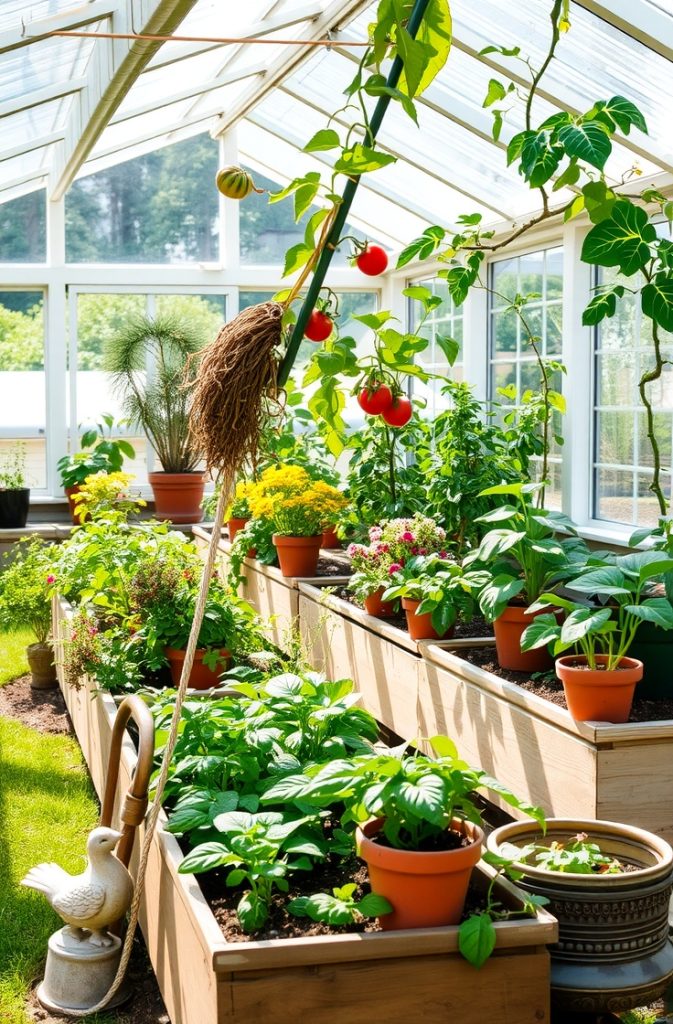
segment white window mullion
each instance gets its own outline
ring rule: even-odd
[[[46,486],[48,495],[62,494],[56,462],[67,452],[67,415],[65,395],[66,367],[66,335],[67,313],[66,286],[62,269],[65,263],[65,223],[64,200],[47,202],[47,274],[49,285],[47,290],[44,346],[45,387],[46,405]]]
[[[488,393],[488,382],[490,361],[488,319],[488,305],[486,289],[472,288],[463,305],[463,340],[462,353],[464,380],[472,386],[476,399],[486,400]]]
[[[592,516],[594,415],[594,376],[591,328],[582,326],[582,313],[591,297],[591,268],[580,260],[582,242],[588,231],[571,223],[564,228],[564,273],[562,335],[562,359],[567,371],[564,387],[567,403],[567,412],[563,419],[563,433],[565,440],[562,465],[563,511],[579,525],[585,525]]]

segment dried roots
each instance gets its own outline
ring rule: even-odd
[[[266,414],[265,397],[275,397],[277,362],[276,349],[280,342],[283,306],[275,302],[267,302],[247,308],[221,329],[215,340],[205,347],[199,357],[198,372],[192,384],[192,399],[190,415],[190,430],[194,446],[202,452],[208,467],[219,475],[232,477],[245,461],[254,464],[263,420]]]

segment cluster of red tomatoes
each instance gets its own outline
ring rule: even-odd
[[[369,276],[377,276],[384,272],[388,264],[388,256],[383,248],[375,244],[367,243],[360,248],[358,255],[352,260],[361,272]],[[314,309],[311,313],[303,335],[312,342],[320,343],[330,337],[333,329],[333,320],[326,312],[320,309]]]
[[[412,405],[410,399],[403,395],[395,395],[388,385],[371,380],[359,393],[357,397],[358,403],[365,413],[369,415],[379,415],[389,426],[398,427],[405,426],[412,417]]]

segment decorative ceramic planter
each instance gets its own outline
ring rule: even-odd
[[[201,505],[205,486],[205,474],[201,472],[177,473],[155,472],[149,474],[149,481],[152,487],[154,497],[156,518],[177,523],[199,523],[202,517]]]
[[[577,721],[603,721],[615,723],[624,723],[628,721],[636,685],[643,676],[643,663],[632,658],[624,657],[616,669],[608,672],[604,668],[592,670],[588,668],[586,656],[580,655],[568,655],[556,660],[556,674],[562,681],[570,715]],[[596,655],[597,664],[603,666],[607,663],[608,655]]]
[[[650,1003],[664,992],[673,976],[673,946],[668,937],[668,907],[673,885],[673,849],[659,837],[645,831],[605,821],[574,819],[548,819],[545,837],[532,820],[509,824],[495,830],[488,838],[488,849],[498,854],[505,842],[521,847],[531,842],[546,846],[585,831],[604,853],[635,869],[619,874],[581,874],[552,872],[523,863],[515,865],[524,873],[518,885],[549,900],[548,910],[559,921],[559,941],[552,949],[552,1007],[561,1013],[592,1013],[619,1012]]]
[[[26,654],[31,673],[30,687],[34,689],[51,689],[57,685],[57,676],[53,649],[50,643],[33,643],[26,648]]]
[[[21,529],[25,528],[29,511],[30,488],[24,488],[18,489],[0,488],[0,529]]]
[[[189,678],[189,688],[204,690],[220,685],[220,673],[225,669],[230,657],[230,652],[223,648],[219,653],[221,657],[216,671],[204,664],[203,659],[206,653],[205,649],[197,649],[194,656],[194,660]],[[164,651],[168,660],[173,683],[177,689],[180,682],[186,651],[182,649],[177,649],[167,646]]]
[[[389,618],[393,616],[395,611],[395,607],[394,602],[385,602],[381,599],[384,592],[384,588],[380,587],[364,599],[364,607],[367,614],[377,618]]]
[[[526,628],[537,615],[549,613],[547,608],[529,615],[523,607],[511,605],[493,622],[498,662],[501,668],[514,671],[531,672],[544,671],[553,667],[553,659],[545,647],[525,652],[520,651],[521,637]]]
[[[429,852],[395,849],[374,841],[384,821],[377,819],[357,830],[358,855],[366,862],[372,891],[387,898],[393,908],[392,913],[381,916],[379,922],[383,930],[432,927],[458,924],[461,918],[472,871],[480,859],[484,836],[482,829],[470,823],[454,820],[452,827],[470,839],[471,845],[452,850]]]
[[[440,1006],[447,1019],[460,1019],[461,1024],[544,1024],[549,1021],[549,944],[557,938],[557,922],[542,908],[535,916],[495,923],[496,945],[493,955],[480,971],[476,971],[458,953],[458,927],[319,936],[227,943],[194,876],[178,874],[183,855],[176,838],[162,829],[166,819],[162,812],[149,857],[140,921],[148,952],[172,1024],[281,1024],[304,1019],[314,1024],[335,1024],[335,1003],[325,992],[338,992],[338,1019],[354,1024],[370,1024],[374,1019],[391,1024],[414,1024],[435,1017]],[[99,796],[103,794],[112,726],[116,709],[114,699],[85,678],[79,690],[66,685],[59,667],[60,682],[73,724]],[[123,742],[118,793],[127,789],[137,758],[128,733]],[[520,892],[507,881],[496,881],[495,895],[508,909],[519,910],[523,904]],[[475,886],[483,892],[491,882],[493,870],[481,863],[472,875]],[[71,613],[66,603],[54,600],[54,635]],[[135,874],[143,829],[141,825],[130,869]]]
[[[273,534],[272,541],[277,550],[281,573],[286,577],[310,577],[315,576],[322,540],[322,535],[304,537]]]

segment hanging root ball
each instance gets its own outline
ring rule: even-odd
[[[243,200],[254,188],[254,183],[251,175],[240,167],[236,166],[226,166],[218,171],[216,177],[216,185],[218,189],[225,197],[237,200]]]
[[[208,467],[220,473],[236,473],[245,461],[254,464],[265,410],[265,397],[275,397],[277,362],[276,349],[281,340],[282,305],[275,302],[267,302],[247,308],[222,328],[216,338],[200,352],[196,378],[193,382],[190,429],[194,445],[202,452]]]

